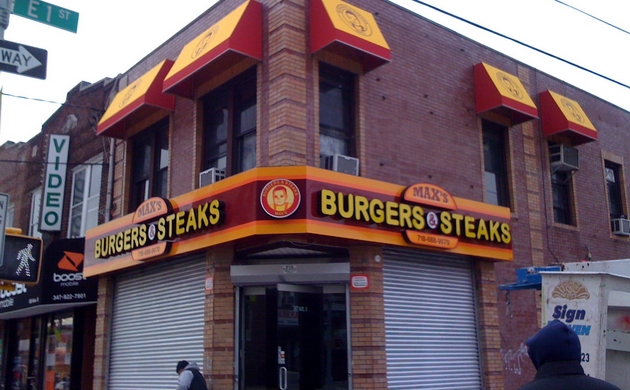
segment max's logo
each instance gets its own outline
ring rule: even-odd
[[[64,252],[64,257],[59,261],[58,266],[59,269],[75,272],[80,272],[78,268],[84,259],[84,255],[82,253]]]

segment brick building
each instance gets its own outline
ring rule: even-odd
[[[97,122],[103,112],[113,85],[109,78],[93,84],[82,82],[67,93],[66,101],[42,126],[41,132],[26,142],[8,142],[0,147],[0,192],[10,195],[6,226],[20,229],[22,234],[7,235],[0,279],[14,282],[4,284],[0,292],[0,388],[13,389],[56,389],[63,388],[90,389],[93,381],[94,339],[98,280],[84,280],[82,275],[85,231],[104,221],[107,198],[100,195],[106,193],[110,142],[95,136]],[[8,248],[9,240],[22,240],[10,248],[17,250],[33,245],[27,274],[39,279],[18,278],[24,276],[24,272],[16,273],[11,257],[16,252]]]
[[[114,139],[113,174],[103,207],[113,219],[86,231],[84,275],[99,282],[95,337],[93,389],[172,389],[177,360],[195,361],[215,389],[299,388],[304,389],[469,388],[512,389],[530,380],[534,373],[522,345],[540,327],[540,299],[537,290],[502,293],[498,286],[515,281],[514,269],[556,263],[628,257],[627,200],[623,167],[628,151],[624,125],[630,121],[630,113],[387,2],[375,0],[244,1],[222,0],[122,75],[97,128],[97,139]]]

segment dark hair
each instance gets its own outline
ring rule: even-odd
[[[189,365],[189,364],[186,360],[182,360],[178,362],[176,366],[176,372],[179,373],[179,371],[183,369]]]

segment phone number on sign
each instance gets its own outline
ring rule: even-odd
[[[76,293],[72,294],[61,294],[53,295],[52,298],[53,301],[63,301],[72,300],[85,299],[86,297],[86,293]]]

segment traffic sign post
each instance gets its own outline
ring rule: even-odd
[[[46,50],[4,40],[0,40],[0,71],[4,71],[41,79],[46,79],[47,54]]]
[[[75,33],[77,32],[78,25],[79,13],[39,0],[15,0],[13,14],[18,15],[33,20],[61,29]]]
[[[9,194],[0,193],[0,266],[4,265],[3,264],[3,259],[5,239],[6,217],[9,204]]]

